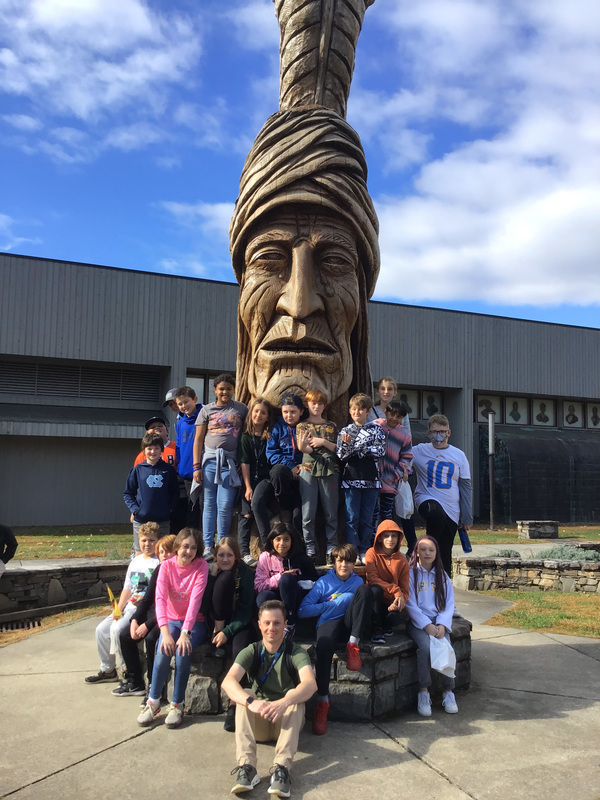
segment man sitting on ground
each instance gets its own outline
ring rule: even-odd
[[[284,639],[286,612],[284,604],[277,600],[268,600],[260,606],[258,623],[263,642],[250,645],[240,652],[222,683],[222,687],[236,707],[236,721],[235,734],[236,742],[237,778],[231,793],[241,793],[252,789],[261,781],[257,771],[257,742],[276,740],[274,760],[268,793],[282,797],[290,797],[290,784],[289,771],[298,746],[299,735],[305,720],[305,703],[315,693],[317,686],[309,657],[302,648]],[[242,682],[246,674],[251,684],[251,690],[243,688]]]

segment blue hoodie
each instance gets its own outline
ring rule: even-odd
[[[296,439],[296,428],[289,426],[281,417],[275,424],[268,440],[266,450],[266,455],[270,465],[283,464],[291,469],[302,462],[303,453],[298,449]]]
[[[317,580],[314,586],[302,601],[298,613],[298,618],[313,617],[318,617],[317,629],[321,623],[342,617],[350,604],[356,591],[363,583],[362,578],[354,572],[344,581],[339,578],[333,569]],[[340,595],[332,600],[328,599],[335,594]]]
[[[176,447],[177,467],[180,477],[185,479],[192,480],[193,476],[193,448],[196,430],[196,419],[203,404],[197,404],[195,412],[190,416],[183,415],[179,417],[176,422]]]
[[[124,493],[124,500],[133,515],[136,522],[161,522],[169,520],[171,511],[175,506],[179,497],[179,487],[177,474],[173,466],[166,463],[161,459],[155,465],[151,465],[144,461],[132,468],[128,476]]]

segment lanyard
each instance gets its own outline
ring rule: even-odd
[[[276,653],[273,658],[268,668],[262,677],[256,679],[257,686],[259,690],[263,687],[270,673],[283,653],[285,646],[285,639]],[[261,666],[264,664],[265,654],[266,651],[264,645],[263,646],[261,652]]]

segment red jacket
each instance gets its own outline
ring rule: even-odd
[[[403,539],[403,531],[397,531],[397,525],[390,520],[384,520],[378,527],[373,547],[368,550],[365,557],[366,573],[366,581],[368,585],[378,584],[383,588],[385,600],[391,602],[397,597],[403,594],[405,602],[408,598],[409,590],[409,567],[406,558],[400,551],[400,546]],[[388,556],[384,551],[380,539],[387,530],[393,530],[398,532],[398,543],[395,551]]]

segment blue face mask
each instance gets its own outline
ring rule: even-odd
[[[447,437],[447,434],[440,432],[430,432],[428,435],[429,441],[434,444],[442,444]]]

